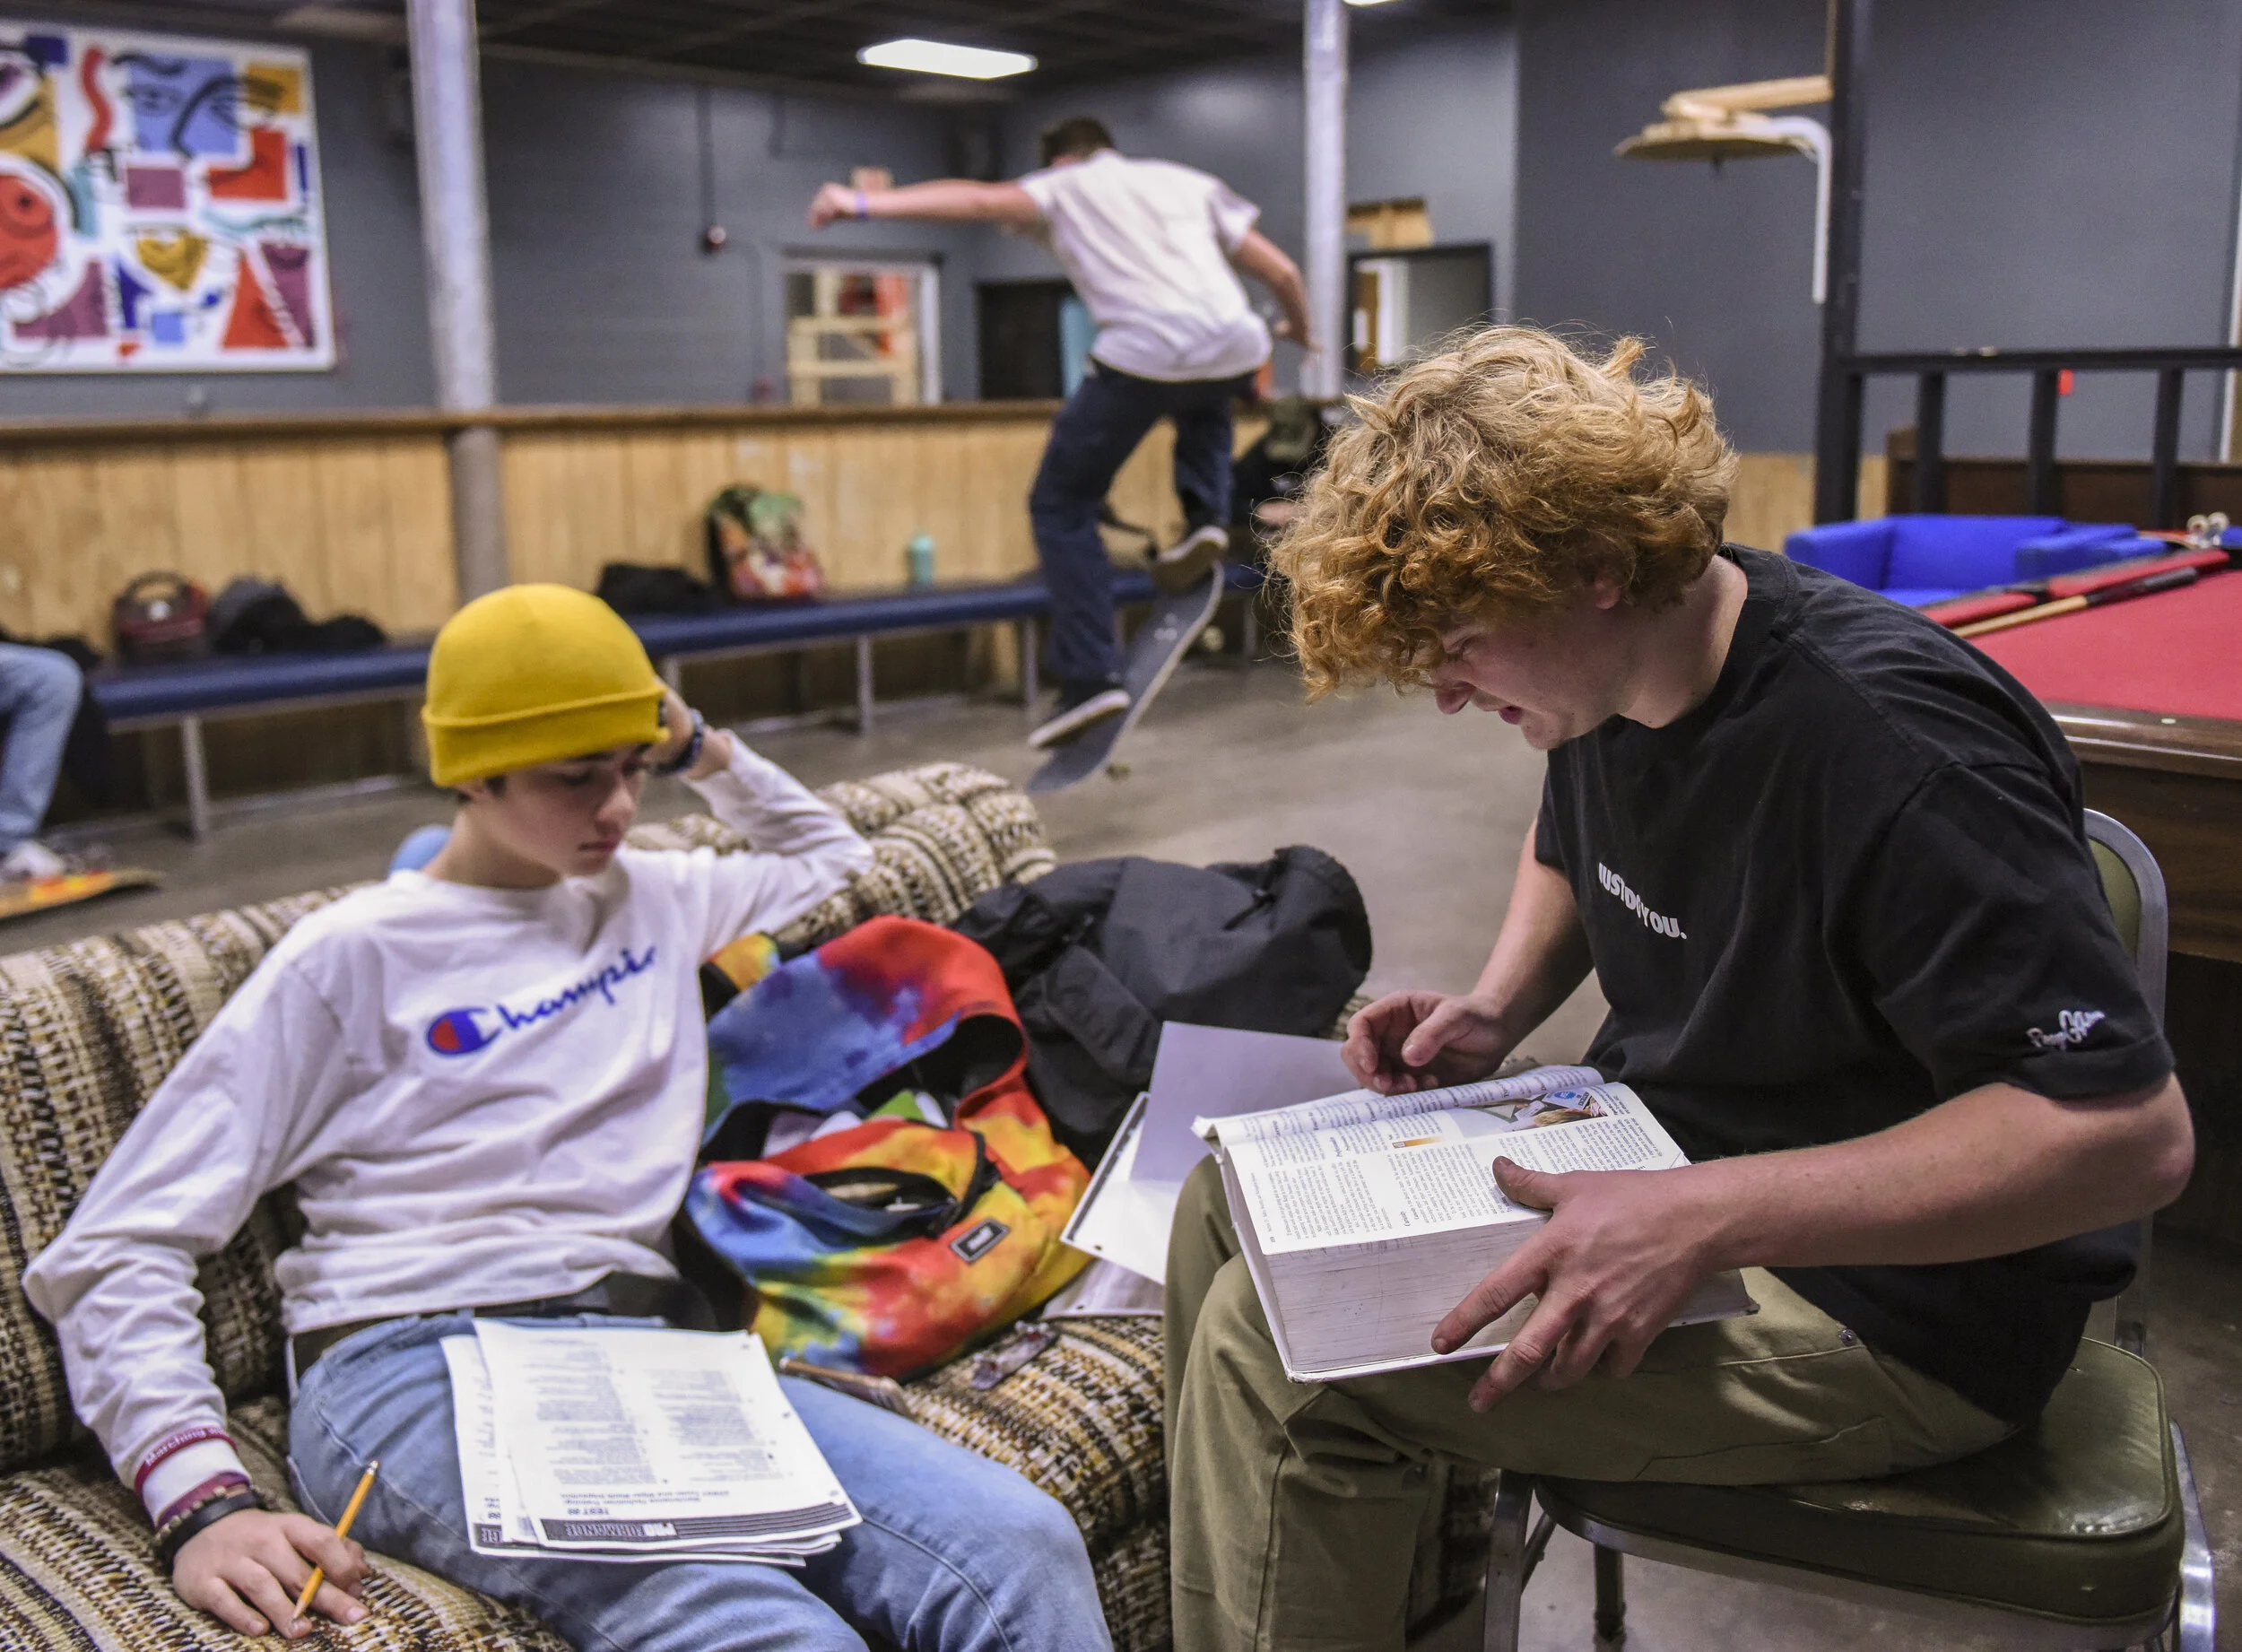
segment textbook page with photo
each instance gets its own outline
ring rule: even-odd
[[[480,1553],[559,1555],[612,1561],[703,1560],[788,1565],[832,1548],[859,1517],[779,1386],[761,1342],[748,1333],[712,1334],[630,1326],[520,1326],[483,1319],[470,1335],[445,1339],[470,1546]]]
[[[1238,1236],[1288,1375],[1297,1381],[1329,1380],[1499,1352],[1532,1313],[1530,1298],[1446,1356],[1430,1351],[1431,1330],[1479,1282],[1536,1232],[1548,1213],[1510,1203],[1493,1182],[1492,1163],[1499,1156],[1537,1171],[1679,1168],[1689,1161],[1633,1091],[1584,1067],[1543,1067],[1507,1078],[1393,1097],[1360,1090],[1278,1110],[1201,1121],[1201,1133],[1217,1147]],[[1709,1278],[1677,1314],[1674,1324],[1696,1323],[1757,1311],[1734,1271]]]

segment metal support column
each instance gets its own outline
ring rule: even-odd
[[[1862,378],[1849,365],[1856,352],[1864,219],[1867,90],[1873,0],[1829,0],[1830,201],[1828,237],[1828,291],[1822,309],[1821,357],[1817,396],[1814,520],[1818,523],[1848,520],[1856,517],[1861,428]]]
[[[1018,621],[1018,639],[1021,701],[1028,722],[1031,725],[1037,720],[1039,695],[1039,671],[1038,628],[1035,619],[1030,616]]]
[[[1947,494],[1943,427],[1946,396],[1946,376],[1942,373],[1925,373],[1918,378],[1916,409],[1916,441],[1913,479],[1913,509],[1916,513],[1936,514],[1947,511]]]
[[[872,725],[874,694],[873,642],[871,637],[860,635],[855,640],[856,712],[856,731],[861,735],[868,733]]]
[[[1348,22],[1344,0],[1305,0],[1304,22],[1305,274],[1310,316],[1319,350],[1301,362],[1300,389],[1308,396],[1336,397],[1343,392],[1352,305],[1347,284],[1345,235],[1347,196],[1345,169],[1348,87]]]
[[[211,809],[202,718],[192,715],[183,717],[179,726],[189,838],[198,841],[206,838],[210,830]]]
[[[407,6],[421,223],[427,265],[430,327],[439,407],[448,413],[473,414],[488,411],[496,402],[495,346],[479,86],[478,44],[474,0],[408,0]],[[466,601],[509,583],[498,432],[488,424],[468,424],[448,437],[455,560],[460,598]]]
[[[2056,464],[2056,436],[2062,369],[2037,369],[2032,375],[2027,462],[2027,511],[2037,516],[2060,515],[2058,480]]]
[[[2185,376],[2183,369],[2166,369],[2159,374],[2152,450],[2152,497],[2151,526],[2163,529],[2177,528],[2182,524],[2178,491],[2177,456]]]

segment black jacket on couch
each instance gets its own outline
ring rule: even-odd
[[[1361,895],[1343,865],[1317,848],[1295,845],[1264,863],[1195,867],[1134,856],[1065,864],[1030,884],[1001,886],[982,896],[952,926],[988,949],[999,960],[1030,1040],[1030,1079],[1060,1139],[1092,1165],[1102,1156],[1126,1108],[1150,1082],[1163,1021],[1307,1036],[1325,1035],[1361,983],[1372,960],[1370,930]]]

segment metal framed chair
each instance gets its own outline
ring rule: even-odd
[[[1946,1628],[2032,1652],[2101,1652],[2142,1646],[2155,1652],[2214,1652],[2213,1569],[2184,1440],[2145,1352],[2151,1222],[2143,1220],[2113,1236],[2134,1248],[2136,1279],[2117,1301],[2111,1341],[2086,1340],[2039,1422],[1990,1449],[1954,1463],[1874,1481],[1742,1487],[1597,1482],[1500,1475],[1485,1598],[1485,1652],[1516,1652],[1522,1592],[1558,1526],[1595,1544],[1595,1647],[1612,1652],[1625,1641],[1624,1556],[1631,1555],[1917,1613]],[[2113,818],[2088,811],[2086,829],[2121,937],[2133,952],[2151,1008],[2163,1015],[2168,919],[2163,878],[2144,843]]]

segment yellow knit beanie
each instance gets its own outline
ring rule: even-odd
[[[456,613],[439,631],[431,650],[423,716],[433,780],[445,786],[630,744],[659,741],[665,687],[636,635],[608,604],[585,592],[551,584],[515,585],[476,599]]]

